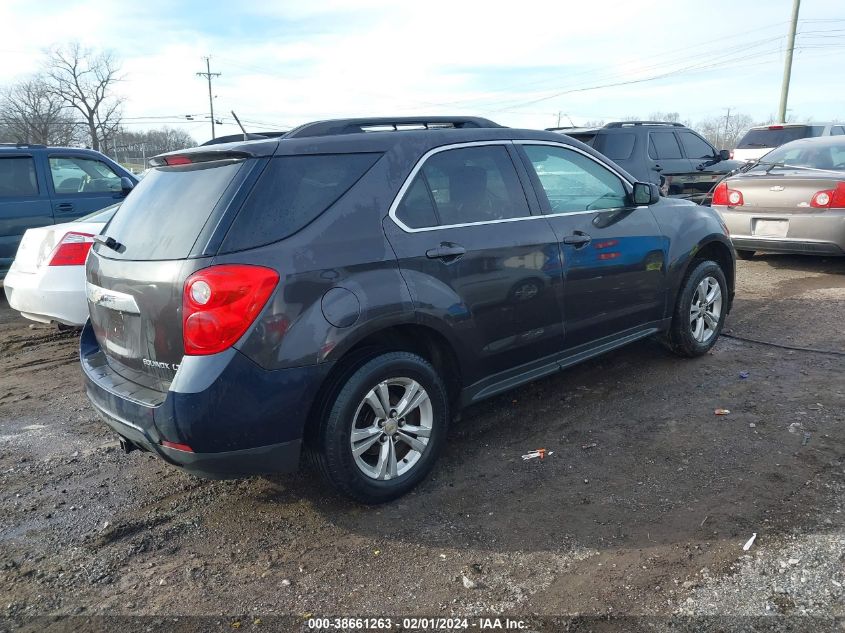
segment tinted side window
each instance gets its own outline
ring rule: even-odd
[[[808,132],[807,137],[815,137],[822,136],[824,132],[825,128],[824,126],[808,126]]]
[[[686,155],[689,159],[708,159],[714,156],[713,148],[701,138],[690,132],[683,131],[679,133]]]
[[[673,132],[650,132],[649,137],[650,141],[649,150],[650,157],[654,159],[677,159],[682,157],[681,151],[676,138]]]
[[[548,199],[551,213],[563,213],[624,207],[627,203],[627,192],[620,178],[597,162],[577,152],[556,146],[534,145],[524,145],[524,149],[535,170]]]
[[[831,135],[845,135],[845,127],[841,126],[833,126],[831,130]]]
[[[272,158],[238,214],[225,239],[224,250],[229,251],[251,248],[281,240],[298,231],[315,219],[332,205],[356,183],[380,157],[381,153],[363,153],[359,154],[334,154],[283,156]]]
[[[613,160],[626,160],[630,158],[633,152],[636,136],[632,133],[612,133],[599,136],[595,144],[596,149]]]
[[[491,145],[447,150],[434,155],[425,162],[421,171],[428,182],[441,225],[461,224],[530,216],[526,198],[515,169],[506,148],[500,145]]]
[[[422,228],[434,226],[438,224],[435,207],[427,184],[422,174],[418,174],[397,208],[396,215],[399,220],[410,228]]]
[[[15,197],[38,196],[38,190],[34,160],[30,157],[9,157],[0,159],[0,197]]]
[[[115,174],[106,164],[98,160],[78,157],[50,157],[49,161],[54,190],[60,194],[83,193],[105,193],[121,191],[120,177]]]

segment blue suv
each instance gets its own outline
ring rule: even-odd
[[[5,276],[15,256],[19,243],[26,229],[70,221],[103,208],[123,199],[139,181],[134,175],[104,155],[94,150],[37,145],[0,144],[0,279]]]

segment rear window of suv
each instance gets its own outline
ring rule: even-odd
[[[803,126],[788,126],[782,127],[778,126],[770,128],[756,129],[749,130],[743,137],[737,145],[737,149],[768,148],[772,148],[777,147],[791,141],[803,138],[821,136],[824,131],[824,126]]]
[[[181,167],[169,167],[153,168],[133,190],[115,214],[105,233],[124,246],[120,252],[99,247],[98,254],[111,259],[138,260],[165,260],[186,258],[224,192],[246,161],[234,161],[216,161]]]

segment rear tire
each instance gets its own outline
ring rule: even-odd
[[[668,348],[679,356],[694,357],[703,355],[713,347],[724,325],[728,304],[727,284],[721,267],[714,261],[706,260],[693,263],[684,280],[677,298],[671,326],[665,338]]]
[[[323,412],[318,434],[311,451],[313,460],[324,479],[342,493],[362,503],[373,504],[386,502],[405,494],[424,479],[433,466],[445,441],[449,416],[447,392],[442,380],[430,363],[415,354],[404,352],[386,352],[372,358],[343,376]]]
[[[735,250],[736,254],[739,259],[746,260],[750,260],[755,256],[755,251],[749,250]]]

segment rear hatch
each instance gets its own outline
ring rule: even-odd
[[[192,153],[160,159],[128,197],[103,232],[103,239],[111,238],[111,246],[97,242],[92,249],[86,268],[86,285],[92,328],[109,365],[117,373],[136,384],[159,391],[167,391],[183,356],[181,312],[184,281],[192,272],[209,265],[232,216],[228,209],[235,209],[265,161],[248,153],[221,150],[213,153]],[[277,143],[273,142],[264,155],[271,154]]]
[[[785,172],[781,170],[776,174],[764,175],[747,174],[739,178],[728,180],[728,189],[741,191],[744,203],[739,207],[735,207],[733,211],[745,211],[757,213],[817,213],[823,209],[811,207],[811,201],[817,192],[836,189],[839,180],[845,180],[845,173],[841,179],[816,176],[806,170],[796,170]]]
[[[751,129],[745,134],[737,145],[733,155],[734,159],[743,160],[758,158],[764,154],[766,150],[778,147],[788,142],[809,137],[821,136],[824,131],[824,126],[810,125],[774,125]]]

